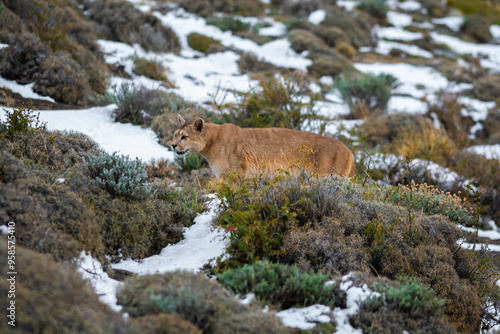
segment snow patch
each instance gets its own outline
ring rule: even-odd
[[[178,270],[182,270],[197,273],[210,260],[223,254],[228,244],[225,233],[221,228],[212,228],[212,221],[216,213],[219,201],[213,198],[209,205],[209,211],[198,216],[194,220],[195,224],[184,230],[184,240],[177,243],[169,245],[162,250],[161,253],[138,261],[130,259],[123,260],[111,266],[115,269],[126,270],[140,275],[162,273]]]
[[[30,99],[46,100],[52,103],[56,103],[54,99],[48,96],[43,96],[36,93],[33,90],[34,83],[23,85],[17,83],[17,82],[5,79],[0,76],[0,86],[11,90],[12,92],[17,93],[23,97],[23,98]]]
[[[308,17],[308,21],[312,24],[317,25],[324,21],[326,17],[326,13],[324,10],[320,9],[317,10],[312,12]]]
[[[412,22],[412,17],[409,15],[404,13],[400,13],[392,11],[387,12],[387,21],[393,25],[397,27],[402,27],[410,25]]]
[[[467,151],[473,152],[477,154],[483,155],[488,159],[496,159],[500,160],[500,144],[497,144],[493,145],[481,145],[473,146],[468,148]]]
[[[274,314],[279,318],[280,318],[283,324],[288,327],[304,330],[308,330],[312,329],[319,323],[327,323],[331,321],[331,311],[330,307],[323,305],[318,304],[303,308],[293,308],[281,311]]]
[[[451,17],[435,18],[431,19],[432,22],[436,24],[444,25],[446,26],[453,31],[458,32],[463,24],[464,22],[464,17],[459,17],[453,16]]]

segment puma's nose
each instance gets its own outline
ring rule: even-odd
[[[173,144],[171,145],[174,150],[177,146],[176,144],[175,144]]]

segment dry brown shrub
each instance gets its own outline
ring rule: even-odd
[[[207,36],[197,33],[190,33],[187,37],[188,45],[193,49],[200,52],[208,54],[220,52],[226,50],[226,49],[219,41]]]
[[[80,273],[76,272],[75,267],[66,263],[57,263],[49,257],[26,249],[18,244],[16,250],[16,268],[20,268],[16,277],[15,303],[16,307],[16,326],[14,331],[4,320],[0,326],[1,333],[61,333],[62,331],[75,333],[102,334],[123,332],[126,326],[121,315],[113,311],[107,306],[100,302],[92,287],[83,279]],[[0,242],[0,256],[7,260],[7,242],[1,237]],[[4,278],[0,283],[0,291],[5,298],[9,289],[8,283]],[[16,236],[20,236],[16,223]]]
[[[465,20],[464,25],[460,28],[464,33],[471,37],[476,41],[480,43],[487,43],[492,37],[490,30],[490,24],[487,19],[482,16],[478,14],[468,16]]]
[[[346,34],[341,28],[333,26],[326,26],[318,25],[314,26],[312,31],[318,36],[330,47],[335,47],[343,42],[350,43],[350,40]]]
[[[484,122],[485,135],[488,140],[488,144],[500,144],[500,110],[497,106],[494,108],[490,109]]]
[[[341,222],[335,219],[326,219],[320,223],[292,230],[284,239],[282,249],[286,253],[285,258],[292,263],[297,263],[301,271],[306,272],[312,271],[317,272],[328,273],[333,275],[342,274],[346,274],[352,271],[368,271],[369,257],[367,249],[363,246],[365,242],[364,237],[356,234],[346,235]]]
[[[349,12],[342,8],[335,6],[330,6],[326,8],[326,15],[325,19],[321,24],[321,26],[330,27],[337,27],[343,30],[349,39],[350,44],[357,48],[362,46],[371,45],[372,39],[371,31],[376,24],[376,20],[367,13],[362,11],[355,11]]]
[[[471,116],[463,116],[463,110],[467,110],[470,112],[469,108],[462,103],[459,102],[459,95],[455,94],[450,95],[443,92],[438,94],[438,98],[436,103],[429,104],[429,109],[427,113],[430,117],[434,116],[438,118],[439,121],[450,137],[457,146],[457,147],[462,148],[467,146],[469,142],[469,136],[470,130],[474,124],[474,122]]]
[[[66,53],[57,53],[51,55],[44,59],[40,65],[39,72],[35,79],[35,83],[33,87],[34,91],[42,95],[47,95],[52,97],[59,102],[74,104],[84,104],[89,93],[89,85],[88,78],[85,73],[81,69],[80,65],[75,61]]]
[[[255,54],[251,53],[244,53],[240,56],[240,60],[238,62],[238,66],[241,73],[249,73],[266,72],[277,71],[277,67],[270,63],[263,61],[259,60]]]
[[[139,57],[134,60],[134,67],[133,72],[138,75],[143,75],[148,78],[155,80],[167,82],[166,69],[160,61],[152,60],[148,60],[144,58],[139,58]]]
[[[0,152],[0,172],[2,183],[0,183],[0,216],[3,222],[13,221],[16,223],[17,239],[19,244],[42,253],[48,253],[58,260],[68,260],[77,256],[80,251],[85,249],[96,255],[101,255],[103,250],[100,234],[100,229],[96,221],[94,213],[83,199],[72,191],[66,184],[61,184],[49,175],[45,175],[29,169],[21,161],[7,153]]]
[[[336,49],[339,53],[343,55],[347,58],[350,59],[354,58],[356,54],[356,50],[353,46],[346,42],[340,42],[336,47]]]
[[[153,160],[149,164],[145,166],[149,179],[160,178],[175,178],[178,172],[178,167],[170,163],[170,161],[163,159]]]
[[[491,74],[482,77],[474,83],[473,92],[476,98],[485,101],[492,101],[500,97],[500,75],[495,75]]]
[[[371,145],[380,146],[388,151],[402,156],[418,158],[444,164],[448,163],[450,159],[456,152],[456,147],[446,132],[440,129],[436,129],[431,121],[427,118],[420,115],[404,113],[397,113],[368,117],[360,128],[365,141]]]
[[[108,38],[114,40],[130,44],[139,43],[144,49],[156,52],[176,52],[180,50],[180,46],[178,38],[173,30],[164,26],[160,20],[151,14],[147,14],[142,12],[132,4],[123,0],[98,0],[91,3],[88,9],[90,18],[98,23],[97,30]]]
[[[308,72],[314,76],[318,78],[322,76],[329,76],[336,77],[342,73],[347,72],[353,71],[352,65],[349,60],[339,53],[335,51],[331,50],[329,56],[319,56],[314,58],[312,64],[308,68]]]
[[[264,14],[264,4],[259,0],[211,0],[213,6],[215,11],[230,14],[244,16],[260,16]]]
[[[327,48],[324,42],[317,36],[312,32],[302,29],[293,29],[290,33],[288,38],[291,44],[291,48],[298,53],[301,53],[306,50],[312,53],[320,53],[326,51]]]
[[[157,314],[153,315],[146,315],[141,317],[129,319],[129,322],[134,332],[146,334],[200,334],[203,332],[197,327],[191,323],[182,319],[182,317],[176,314]]]

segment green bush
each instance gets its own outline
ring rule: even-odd
[[[385,74],[381,74],[376,76],[370,75],[366,75],[353,79],[343,79],[336,81],[334,88],[338,89],[344,100],[349,106],[352,114],[356,114],[356,109],[367,107],[370,113],[375,112],[382,113],[386,113],[387,103],[392,95],[391,90],[397,86],[397,80],[393,76]]]
[[[361,310],[350,319],[350,323],[366,332],[375,333],[399,333],[403,332],[442,333],[457,333],[456,329],[451,325],[443,315],[445,300],[436,297],[436,292],[422,284],[413,277],[408,278],[401,278],[399,282],[390,285],[379,281],[375,282],[373,286],[375,293],[361,304]]]
[[[198,275],[186,272],[172,272],[161,275],[139,276],[127,280],[117,294],[119,304],[123,305],[123,310],[129,313],[131,317],[140,317],[148,314],[175,313],[198,326],[205,333],[211,333],[230,334],[235,333],[234,329],[251,328],[251,322],[257,322],[260,326],[244,333],[287,333],[286,329],[273,314],[260,312],[261,310],[241,304],[219,284],[206,278],[202,275]],[[224,327],[218,323],[223,321]]]
[[[277,77],[270,73],[263,78],[259,78],[260,87],[253,89],[246,93],[237,93],[243,99],[231,109],[230,114],[223,114],[227,121],[242,127],[281,127],[300,130],[304,121],[314,118],[314,113],[313,109],[314,103],[319,97],[307,90],[308,84],[307,80],[299,73],[286,74],[282,77]],[[304,103],[302,95],[308,95],[309,101]]]
[[[334,306],[337,302],[335,294],[339,293],[338,285],[333,285],[324,286],[328,279],[328,275],[308,273],[300,273],[296,266],[280,264],[274,264],[267,261],[258,261],[250,265],[245,265],[240,268],[227,271],[218,275],[218,279],[223,286],[236,293],[245,294],[252,292],[264,303],[271,303],[276,305],[282,309],[286,309],[292,307],[301,307],[319,304]]]
[[[0,126],[4,128],[0,133],[3,132],[7,137],[12,138],[17,133],[26,131],[30,129],[35,130],[46,130],[46,124],[40,121],[39,118],[40,113],[36,114],[33,112],[32,107],[27,107],[21,106],[17,108],[14,108],[10,111],[4,108],[6,119],[5,123],[0,123]]]
[[[214,16],[207,19],[207,24],[214,25],[223,31],[230,31],[234,33],[248,31],[250,27],[250,24],[230,16],[218,17]]]
[[[407,313],[412,317],[424,317],[443,314],[443,308],[445,301],[436,297],[435,291],[422,284],[415,277],[403,278],[398,287],[386,287],[379,283],[374,283],[374,290],[381,295],[371,297],[364,301],[365,307],[374,311],[383,306],[391,304],[401,312]]]
[[[184,156],[179,156],[175,158],[175,160],[176,164],[180,167],[182,171],[187,173],[191,173],[191,171],[201,169],[201,168],[208,167],[208,163],[204,157],[199,154],[197,154],[189,153],[188,155]]]
[[[358,6],[358,8],[369,13],[372,16],[378,19],[383,19],[386,17],[387,13],[389,10],[389,6],[387,5],[386,4],[384,0],[362,0]]]
[[[207,36],[197,33],[192,33],[187,36],[188,45],[193,49],[200,52],[205,53],[215,53],[224,49],[224,47],[219,41]]]
[[[91,176],[100,187],[106,190],[113,196],[140,200],[151,196],[153,194],[151,185],[145,185],[147,178],[147,172],[139,159],[132,160],[127,156],[119,155],[115,152],[111,155],[103,153],[98,156],[91,156],[84,162],[89,170]]]

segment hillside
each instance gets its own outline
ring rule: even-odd
[[[2,255],[16,279],[0,283],[6,306],[14,300],[16,329],[26,332],[139,333],[399,333],[404,332],[467,333],[500,331],[500,274],[500,92],[500,4],[495,1],[298,0],[140,0],[4,0],[0,2],[0,212]],[[355,154],[359,178],[282,176],[272,180],[246,179],[236,172],[217,182],[201,155],[175,156],[169,146],[179,113],[189,121],[197,117],[216,124],[231,123],[244,127],[281,127],[317,133],[343,141]],[[2,323],[2,330],[12,332],[12,324]]]

